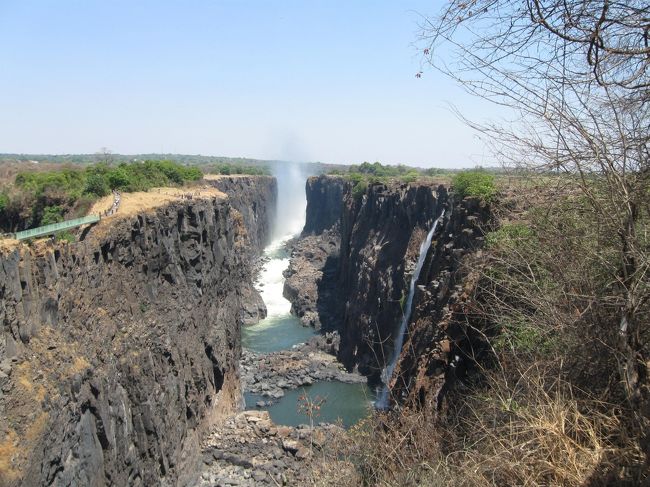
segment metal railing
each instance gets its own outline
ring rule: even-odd
[[[19,232],[16,232],[15,237],[18,240],[24,240],[30,238],[34,238],[49,235],[54,233],[86,224],[98,222],[101,218],[97,215],[89,215],[89,216],[47,225]]]

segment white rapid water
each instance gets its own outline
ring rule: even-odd
[[[278,184],[278,198],[276,210],[276,220],[273,225],[272,236],[273,240],[264,250],[264,256],[266,260],[260,272],[256,287],[260,293],[267,308],[267,318],[276,318],[289,315],[291,303],[282,296],[284,283],[283,271],[289,267],[289,256],[285,249],[287,241],[299,234],[304,226],[306,209],[306,195],[304,189],[306,178],[300,164],[277,162],[272,169]]]
[[[293,237],[292,233],[274,241],[264,249],[264,256],[268,259],[264,264],[260,272],[256,287],[260,293],[267,308],[267,318],[276,318],[290,314],[291,303],[283,296],[284,279],[283,272],[289,265],[289,257],[284,250],[285,245],[288,240]]]
[[[432,242],[432,238],[437,226],[444,216],[444,209],[441,214],[435,221],[425,239],[421,244],[417,263],[410,281],[409,292],[397,335],[395,338],[391,359],[388,365],[384,370],[382,374],[383,387],[376,402],[376,407],[380,409],[386,409],[388,406],[389,383],[392,376],[402,349],[406,329],[410,319],[415,288],[417,282],[428,251]]]

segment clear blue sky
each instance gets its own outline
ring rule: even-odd
[[[105,146],[118,153],[164,152],[349,163],[375,161],[445,167],[471,166],[491,161],[479,140],[450,111],[447,104],[452,103],[471,116],[484,117],[489,113],[452,83],[431,70],[416,79],[421,60],[414,44],[419,14],[433,14],[440,6],[440,1],[414,1],[326,0],[318,1],[188,0],[184,1],[0,0],[0,152],[43,153],[93,153]]]

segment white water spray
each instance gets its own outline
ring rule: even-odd
[[[444,216],[444,209],[441,214],[435,221],[425,240],[421,243],[418,260],[412,276],[409,287],[409,292],[397,336],[395,338],[391,360],[388,365],[383,371],[382,376],[383,387],[376,402],[376,407],[380,409],[386,409],[388,406],[389,384],[401,352],[408,323],[410,319],[412,304],[416,285],[434,234],[437,226]]]
[[[304,226],[307,203],[305,189],[306,178],[311,175],[309,166],[303,164],[287,162],[275,162],[272,167],[273,174],[276,178],[278,187],[278,196],[276,210],[276,219],[274,223],[272,234],[273,243],[286,237],[298,235]]]

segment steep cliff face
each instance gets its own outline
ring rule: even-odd
[[[196,458],[199,436],[218,416],[239,404],[238,370],[242,290],[250,281],[251,234],[263,241],[266,232],[252,225],[248,227],[229,199],[216,198],[178,201],[132,217],[117,217],[100,223],[85,234],[83,240],[72,244],[42,243],[3,251],[0,261],[0,485],[183,485],[184,475]]]
[[[402,313],[401,305],[407,293],[408,278],[420,244],[434,221],[448,204],[446,189],[422,185],[405,185],[389,187],[382,184],[374,184],[369,187],[364,195],[356,197],[349,190],[345,195],[341,223],[341,246],[338,276],[343,295],[347,297],[343,321],[340,328],[341,338],[339,357],[347,368],[358,366],[360,372],[372,379],[378,379],[384,365],[389,358],[392,350],[393,335]]]
[[[307,179],[306,186],[307,205],[305,225],[302,232],[303,236],[312,234],[319,235],[324,231],[333,227],[340,221],[343,204],[343,195],[348,183],[343,178],[334,176],[315,176]]]
[[[242,214],[245,226],[248,230],[249,248],[254,252],[259,253],[269,242],[275,217],[276,204],[278,195],[277,183],[276,179],[270,176],[237,176],[221,176],[209,179],[208,183],[212,186],[227,194],[231,205]]]
[[[296,313],[309,323],[322,322],[324,316],[328,318],[322,328],[339,330],[340,337],[339,359],[350,369],[356,367],[372,381],[378,381],[382,371],[394,352],[393,344],[403,312],[410,279],[419,254],[419,247],[436,218],[444,211],[444,216],[436,230],[419,278],[413,300],[413,311],[392,384],[393,396],[403,400],[417,400],[422,404],[425,396],[436,402],[445,383],[454,379],[451,371],[462,369],[460,362],[452,363],[454,358],[472,346],[472,336],[458,313],[469,292],[462,288],[473,280],[460,270],[462,259],[482,245],[483,228],[489,218],[489,208],[472,199],[458,201],[441,186],[417,183],[409,185],[371,185],[363,195],[353,196],[351,183],[344,183],[341,193],[340,220],[331,227],[341,232],[338,249],[330,237],[331,229],[316,235],[306,235],[295,245],[288,278],[291,288],[286,294],[292,302]],[[316,184],[307,185],[308,204],[328,205],[330,200],[324,195],[338,192],[340,181],[322,176]],[[308,212],[305,228],[322,228],[332,223],[329,211]]]
[[[207,181],[210,185],[227,194],[230,203],[242,216],[250,245],[246,246],[250,253],[249,258],[254,259],[258,257],[263,249],[270,241],[276,216],[276,211],[278,192],[277,181],[274,177],[266,176],[255,176],[235,175],[233,176],[211,176]],[[267,316],[266,307],[260,294],[251,284],[244,285],[242,291],[243,295],[241,313],[243,325],[251,325],[256,323]]]
[[[486,227],[490,224],[490,212],[488,207],[477,200],[468,198],[450,206],[450,213],[446,219],[440,238],[429,250],[414,299],[414,305],[409,328],[390,386],[392,398],[397,401],[425,407],[429,411],[435,411],[440,407],[445,394],[459,377],[463,376],[468,366],[481,357],[484,345],[482,333],[487,327],[480,316],[472,307],[472,298],[478,275],[472,268],[480,266],[480,252]]]

